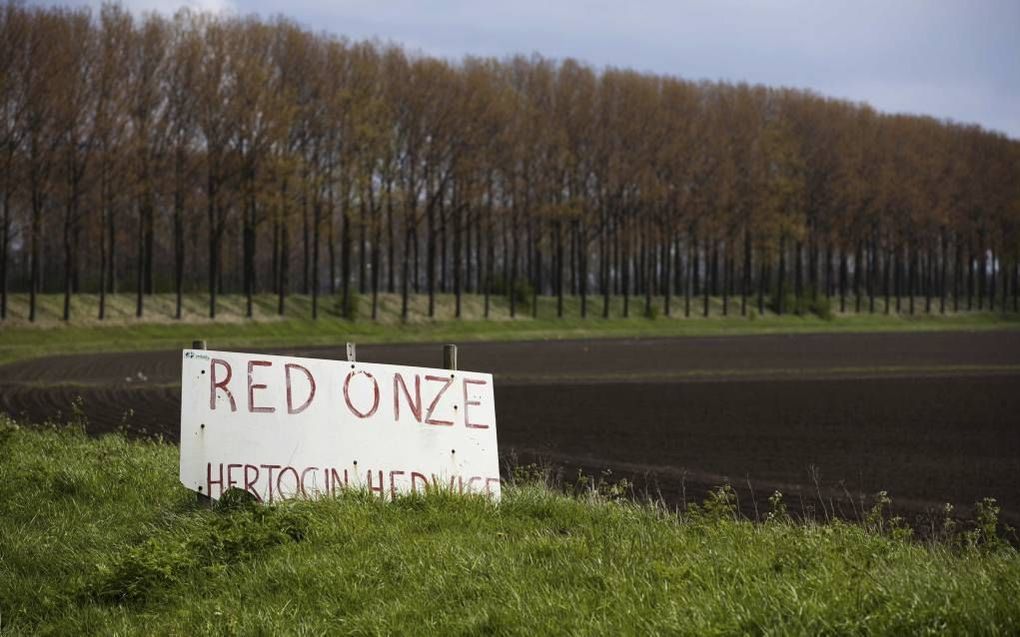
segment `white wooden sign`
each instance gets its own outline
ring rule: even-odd
[[[436,486],[462,492],[488,494],[497,500],[500,495],[493,385],[491,374],[438,369],[202,350],[183,351],[180,454],[180,479],[186,487],[217,499],[230,488],[242,489],[267,502],[288,498],[330,495],[344,488],[365,489],[384,498]]]

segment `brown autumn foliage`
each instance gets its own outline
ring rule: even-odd
[[[582,312],[609,316],[611,295],[625,294],[624,314],[640,301],[644,312],[709,312],[709,297],[722,297],[722,311],[803,312],[825,296],[847,311],[941,311],[976,308],[1017,309],[1020,250],[1020,142],[977,127],[917,116],[881,114],[869,107],[786,88],[699,82],[535,57],[445,61],[375,42],[355,42],[310,32],[283,18],[223,17],[183,10],[173,17],[136,17],[112,4],[99,10],[34,7],[10,0],[0,8],[0,167],[2,314],[10,290],[31,292],[32,317],[38,292],[134,292],[139,316],[153,292],[207,290],[212,317],[219,292],[247,294],[275,292],[282,314],[292,290],[317,296],[338,293],[345,311],[352,312],[352,294],[371,294],[374,318],[380,292],[412,294],[445,292],[464,293],[509,294],[513,313],[526,311],[527,294],[547,295],[580,297]]]

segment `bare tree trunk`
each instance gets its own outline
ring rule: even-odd
[[[353,307],[351,295],[352,261],[352,250],[353,246],[352,235],[352,225],[350,211],[350,196],[349,186],[342,180],[340,198],[341,220],[341,288],[343,316],[348,319],[353,319]]]
[[[271,278],[272,292],[278,295],[280,256],[280,242],[281,224],[279,219],[275,218],[273,224],[272,256],[271,269]]]
[[[688,250],[687,269],[689,280],[684,290],[684,311],[685,317],[690,317],[691,301],[691,295],[697,293],[697,240],[694,227],[692,226],[688,234]]]
[[[990,255],[989,260],[990,261],[989,266],[990,273],[989,278],[989,288],[988,292],[989,302],[989,310],[994,312],[996,297],[996,262],[994,250],[989,250]]]
[[[9,281],[9,249],[11,236],[10,191],[9,180],[5,185],[3,199],[3,217],[2,234],[0,246],[0,320],[6,320],[7,316]]]
[[[37,297],[40,285],[40,240],[42,229],[41,209],[42,205],[37,194],[33,192],[31,232],[31,263],[30,286],[30,299],[29,320],[33,323],[37,317]]]
[[[659,254],[658,253],[658,245],[652,233],[650,220],[645,222],[646,227],[645,236],[643,240],[643,259],[644,263],[642,281],[643,285],[641,289],[646,296],[650,291],[652,296],[656,296],[659,283],[657,271]]]
[[[968,243],[967,258],[967,276],[966,281],[967,303],[967,311],[973,310],[973,304],[975,284],[974,273],[975,273],[974,262],[974,252],[972,240],[971,238]]]
[[[469,207],[465,212],[465,217],[463,221],[463,228],[464,244],[463,253],[464,271],[463,282],[464,291],[470,294],[473,291],[472,286],[473,277],[472,260],[472,216]]]
[[[303,258],[302,267],[303,283],[302,292],[307,296],[310,292],[310,273],[309,269],[310,257],[310,243],[308,205],[308,177],[306,173],[302,186],[302,217],[303,239]]]
[[[723,242],[722,247],[723,252],[722,257],[722,268],[723,272],[722,281],[722,302],[723,306],[722,311],[723,316],[728,316],[729,302],[730,279],[729,264],[729,249],[730,241],[728,239]]]
[[[402,259],[401,293],[402,299],[401,314],[402,320],[406,321],[408,318],[408,304],[410,277],[410,261],[412,234],[410,223],[405,223],[404,237],[405,237]]]
[[[65,209],[65,214],[63,231],[64,271],[64,286],[63,319],[66,322],[70,320],[70,304],[72,289],[72,226],[75,213],[74,204],[69,201]],[[72,194],[70,198],[72,202],[76,195]]]
[[[869,298],[869,313],[874,314],[875,310],[875,289],[877,285],[877,279],[876,274],[879,261],[878,247],[878,234],[877,229],[873,228],[872,235],[870,239],[869,262],[869,266],[867,270],[867,290]]]
[[[253,264],[252,253],[254,245],[253,236],[253,220],[254,214],[252,210],[253,203],[245,192],[241,213],[243,218],[242,227],[242,255],[241,262],[243,289],[246,305],[245,316],[251,319],[253,308],[252,298],[253,292]]]
[[[311,288],[312,298],[312,320],[318,320],[319,271],[318,261],[319,241],[319,234],[322,229],[322,202],[318,200],[320,195],[316,194],[312,201],[312,247],[311,273],[312,284]]]
[[[582,221],[580,222],[578,231],[579,237],[579,284],[580,306],[580,315],[582,319],[587,318],[588,275],[589,261],[587,250],[587,231]]]
[[[360,209],[360,216],[358,225],[359,231],[359,276],[358,284],[359,294],[366,295],[368,285],[366,269],[367,253],[367,225],[366,208],[363,200]]]
[[[501,217],[502,228],[502,232],[500,233],[502,246],[501,255],[502,275],[502,287],[505,291],[510,283],[510,253],[509,242],[511,233],[509,229],[509,221],[505,212]]]
[[[387,179],[385,192],[387,216],[387,234],[386,238],[387,248],[387,292],[391,294],[395,293],[395,256],[394,252],[395,248],[395,217],[392,202],[392,181]]]
[[[729,270],[728,270],[731,259],[731,255],[733,244],[732,237],[728,236],[722,242],[719,247],[718,258],[718,266],[720,269],[720,294],[729,297],[733,295],[733,285]]]
[[[312,319],[317,321],[318,315],[318,299],[320,290],[319,269],[319,253],[322,209],[322,205],[318,193],[312,202],[313,216],[313,221],[311,231],[312,237],[310,273],[311,281]],[[347,306],[345,300],[345,315],[347,315]]]
[[[676,240],[670,231],[663,231],[663,238],[665,250],[663,260],[663,291],[664,297],[663,308],[664,314],[667,318],[671,316],[671,298],[673,291],[673,278],[675,275],[672,268],[674,263],[673,252],[676,247]]]
[[[915,301],[917,280],[918,256],[918,251],[915,241],[911,241],[908,245],[908,255],[907,262],[908,274],[907,291],[909,295],[909,312],[912,316],[915,312]]]
[[[284,221],[281,225],[279,279],[277,284],[278,302],[278,306],[277,311],[280,316],[284,316],[286,309],[286,300],[289,289],[289,267],[290,263],[289,244],[289,225],[286,220],[286,216],[284,211]],[[284,185],[284,193],[286,189],[286,185]]]
[[[109,213],[108,206],[106,179],[105,174],[101,178],[101,194],[100,207],[101,211],[100,226],[100,250],[99,295],[98,319],[102,321],[105,317],[106,294],[107,282],[107,270],[108,266],[107,257],[107,235],[106,231],[107,217]]]
[[[746,316],[748,294],[751,283],[751,271],[752,265],[751,256],[751,241],[749,229],[745,224],[744,230],[743,263],[743,272],[741,288],[741,315]]]
[[[144,261],[145,273],[145,291],[146,295],[152,295],[155,289],[154,248],[155,243],[154,238],[155,231],[154,226],[154,206],[151,200],[146,203],[144,214],[145,218],[144,223],[145,239]]]
[[[562,220],[556,220],[554,229],[556,273],[555,285],[555,289],[557,296],[557,317],[562,319],[564,306],[564,255]]]
[[[931,302],[933,283],[933,265],[931,245],[930,240],[926,240],[925,255],[924,261],[925,265],[925,283],[924,287],[925,299],[925,312],[930,314],[931,310]]]
[[[444,294],[449,291],[448,265],[448,214],[445,198],[441,197],[437,205],[438,209],[438,230],[436,239],[437,279],[437,291]]]
[[[428,303],[428,318],[434,318],[435,314],[436,268],[437,251],[436,240],[436,236],[437,232],[435,214],[435,206],[430,201],[426,210],[426,221],[427,225],[426,232],[426,268]]]
[[[624,268],[628,267],[622,256],[623,252],[621,247],[623,240],[623,233],[622,229],[624,224],[622,211],[617,214],[617,219],[614,223],[614,231],[611,238],[612,242],[612,274],[613,290],[616,295],[622,294],[622,283]]]
[[[216,199],[218,186],[210,175],[207,186],[207,204],[209,243],[208,281],[209,291],[209,317],[215,320],[216,312],[218,275],[220,270],[219,264],[220,254],[220,248],[219,244],[222,231],[222,225],[220,221],[221,213],[218,208],[218,204]]]
[[[146,258],[145,253],[147,244],[146,237],[145,220],[146,218],[145,207],[144,203],[139,211],[138,228],[138,242],[136,266],[136,274],[137,278],[136,285],[136,317],[142,317],[144,310],[144,296],[146,289]]]
[[[175,316],[178,320],[182,318],[182,301],[185,255],[184,227],[183,218],[183,194],[179,186],[175,191],[174,214],[174,277],[176,302],[175,307]]]
[[[411,227],[413,254],[413,281],[415,294],[420,294],[421,290],[421,284],[422,278],[420,272],[420,243],[417,225]]]
[[[855,299],[855,313],[860,313],[862,300],[861,297],[861,290],[863,262],[863,248],[862,241],[858,238],[854,259],[853,292]]]
[[[509,287],[510,303],[510,313],[512,319],[516,316],[516,298],[517,276],[519,249],[519,239],[518,235],[515,231],[512,235],[512,253],[510,256],[510,283]]]
[[[538,313],[538,297],[542,290],[542,254],[540,246],[540,239],[534,239],[530,238],[531,232],[529,223],[529,242],[534,252],[531,276],[532,286],[532,296],[531,301],[532,316],[537,319]],[[536,220],[538,238],[541,237],[542,229],[541,220]]]
[[[977,309],[980,311],[984,309],[984,302],[986,293],[987,273],[986,250],[984,246],[984,240],[983,233],[979,233],[977,249],[975,278],[976,277],[974,288],[977,295]]]
[[[330,192],[328,201],[327,246],[327,251],[329,263],[329,284],[328,288],[331,296],[336,296],[336,257],[335,212],[332,197],[332,193]]]
[[[683,260],[681,244],[679,233],[674,232],[672,241],[673,245],[672,249],[673,251],[673,291],[675,296],[682,294],[683,288],[685,283],[683,273]]]
[[[118,290],[118,280],[116,250],[116,215],[115,211],[111,206],[108,217],[108,235],[109,257],[109,268],[108,275],[109,279],[108,288],[110,294],[116,294]]]
[[[610,276],[611,270],[609,240],[609,219],[607,210],[603,209],[602,214],[602,226],[599,239],[600,245],[600,259],[601,281],[603,300],[602,318],[608,319],[610,314],[611,286]]]
[[[825,257],[825,280],[826,296],[831,299],[833,295],[834,291],[833,254],[833,247],[830,241],[826,244]]]
[[[710,294],[715,286],[717,250],[714,240],[706,240],[705,255],[707,260],[704,280],[703,285],[703,316],[708,317],[710,313]]]
[[[623,309],[622,313],[624,318],[629,318],[629,306],[631,290],[631,256],[630,251],[631,245],[631,237],[625,234],[626,230],[625,225],[621,224],[620,231],[623,236],[621,238],[621,252],[620,256],[622,269],[621,276],[621,283],[622,287],[621,291],[623,298]]]
[[[816,233],[816,222],[811,221],[809,227],[808,254],[808,285],[810,289],[811,299],[813,302],[817,300],[819,292],[819,280],[818,245]]]
[[[484,317],[489,318],[491,299],[493,292],[494,261],[496,261],[496,239],[493,235],[492,229],[493,225],[492,218],[492,209],[488,212],[489,220],[486,225],[488,226],[486,234],[486,281],[484,281],[484,287],[486,287],[486,300],[484,300]]]
[[[285,177],[281,183],[280,234],[278,280],[277,284],[278,304],[277,311],[280,316],[284,316],[286,309],[286,298],[289,291],[289,267],[290,263],[289,242],[289,228],[290,222],[287,209],[288,203],[287,195],[288,181]]]
[[[571,234],[570,243],[571,247],[570,258],[570,269],[571,295],[577,295],[578,291],[578,264],[579,256],[578,243],[577,220],[571,221]]]
[[[795,312],[798,316],[803,314],[803,300],[804,296],[803,279],[803,243],[799,240],[795,242],[794,265],[795,271],[794,278]]]
[[[883,273],[883,288],[885,300],[885,314],[890,314],[890,306],[891,280],[895,250],[887,250],[886,252],[885,265]]]
[[[765,305],[764,304],[764,296],[767,284],[766,258],[759,249],[759,273],[757,282],[758,308],[759,314],[764,314]]]
[[[894,248],[893,253],[893,265],[894,293],[896,298],[895,305],[895,309],[897,313],[901,313],[902,281],[902,247],[897,244]]]
[[[1009,302],[1009,293],[1013,285],[1013,277],[1014,271],[1013,258],[1009,257],[1009,261],[1007,264],[1007,257],[1004,253],[1000,259],[1000,275],[1002,282],[1002,293],[1000,305],[1002,313],[1005,314],[1010,311]]]
[[[843,246],[838,247],[839,258],[839,285],[840,307],[840,312],[845,314],[846,308],[846,298],[848,283],[848,260],[846,250]]]
[[[491,182],[490,184],[489,201],[487,215],[486,232],[484,233],[486,238],[485,276],[484,287],[484,316],[487,320],[490,315],[490,301],[491,291],[494,275],[495,245],[495,241],[492,230],[493,226],[492,219],[492,199]]]
[[[482,292],[484,283],[483,282],[485,275],[483,264],[485,260],[484,254],[486,242],[483,238],[487,233],[483,233],[482,216],[482,209],[481,205],[475,215],[475,243],[475,257],[474,292]]]
[[[786,271],[786,236],[781,232],[779,240],[779,266],[777,280],[777,309],[780,316],[787,310],[785,301]]]
[[[462,260],[462,216],[463,212],[457,197],[457,192],[455,191],[451,212],[453,219],[452,272],[453,284],[455,299],[455,317],[459,319],[462,315],[462,279],[461,279],[463,267]]]
[[[1013,312],[1020,312],[1020,252],[1013,252]]]
[[[938,287],[940,314],[945,314],[946,309],[947,267],[948,250],[946,229],[943,227],[940,232],[939,255],[939,273],[938,277],[939,281]]]
[[[378,303],[381,255],[381,238],[382,224],[377,222],[374,226],[371,253],[372,260],[371,269],[371,280],[372,306],[371,315],[373,320],[377,320],[378,316]]]

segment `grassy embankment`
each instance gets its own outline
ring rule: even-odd
[[[490,320],[483,319],[483,298],[475,295],[464,296],[462,318],[455,320],[452,295],[437,296],[436,319],[427,318],[427,296],[413,296],[408,321],[401,321],[399,295],[381,295],[378,321],[370,320],[370,297],[360,297],[356,303],[358,319],[341,319],[335,297],[320,297],[320,319],[312,321],[309,296],[289,296],[286,317],[276,315],[276,298],[270,295],[257,296],[252,319],[244,318],[245,298],[235,295],[221,297],[216,321],[207,318],[206,296],[197,294],[185,297],[183,318],[175,321],[173,295],[155,295],[147,299],[144,317],[135,318],[133,295],[110,296],[107,321],[96,321],[97,296],[77,295],[72,304],[72,321],[61,321],[62,295],[41,295],[37,322],[27,322],[27,295],[13,295],[8,319],[0,324],[0,362],[55,353],[181,348],[195,338],[206,338],[213,346],[228,347],[336,344],[351,340],[363,343],[382,342],[558,339],[567,338],[706,335],[767,333],[1020,329],[1020,315],[985,312],[923,314],[923,299],[917,304],[917,315],[886,315],[880,303],[875,314],[835,313],[829,321],[815,316],[777,315],[770,312],[750,318],[739,314],[739,300],[731,303],[729,316],[723,316],[721,299],[711,299],[710,318],[701,317],[701,299],[692,304],[692,316],[684,319],[682,299],[674,299],[673,316],[643,317],[643,298],[631,299],[631,318],[622,319],[622,298],[612,299],[610,319],[601,319],[601,298],[590,298],[589,318],[581,319],[578,298],[566,298],[563,318],[557,318],[556,298],[540,298],[537,319],[529,308],[520,308],[516,318],[510,319],[507,298],[493,296]]]
[[[481,499],[442,494],[404,498],[389,504],[357,492],[326,500],[263,507],[242,502],[202,510],[176,480],[176,448],[156,442],[129,441],[117,435],[95,439],[67,430],[19,430],[0,420],[0,634],[590,634],[729,634],[778,632],[786,634],[918,634],[927,632],[1017,634],[1020,629],[1020,555],[981,528],[956,535],[957,541],[916,542],[899,537],[894,525],[810,524],[784,518],[758,524],[735,518],[722,498],[700,510],[679,515],[652,506],[616,501],[604,491],[576,498],[533,484],[509,485],[499,506]]]

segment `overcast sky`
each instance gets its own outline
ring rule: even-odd
[[[467,54],[500,57],[516,53],[537,53],[553,58],[573,57],[598,67],[617,66],[696,79],[743,81],[811,89],[825,95],[867,102],[884,111],[919,113],[981,125],[1020,140],[1020,0],[853,0],[707,0],[703,2],[656,0],[507,0],[499,3],[480,0],[350,0],[273,2],[269,0],[189,0],[188,6],[267,16],[283,13],[308,27],[358,39],[376,37],[431,54],[454,58]],[[126,0],[131,9],[172,12],[183,3],[172,0]],[[95,4],[89,0],[70,0],[70,4]]]

